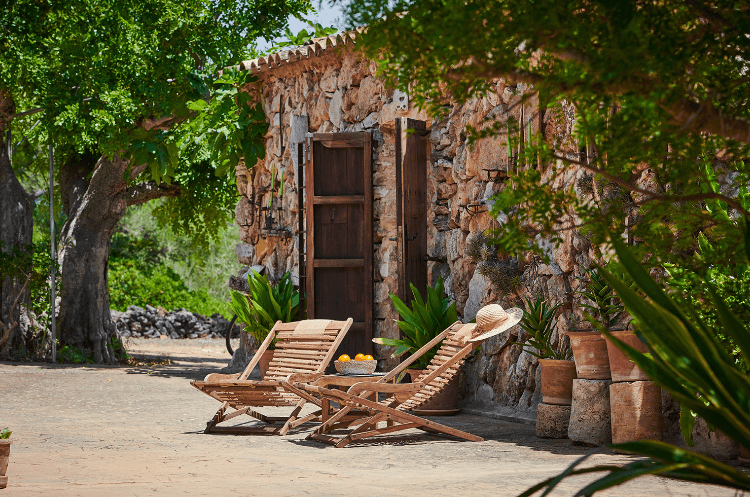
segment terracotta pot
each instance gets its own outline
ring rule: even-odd
[[[270,363],[273,357],[274,350],[266,350],[261,356],[259,363],[260,372],[261,378],[265,378]]]
[[[611,374],[613,382],[636,381],[644,381],[649,379],[645,373],[631,360],[611,341],[605,337]],[[612,331],[611,333],[614,337],[641,352],[647,352],[647,348],[632,331]]]
[[[577,375],[578,379],[586,379],[593,380],[610,379],[611,375],[607,351],[607,346],[605,340],[599,332],[593,332],[586,331],[582,332],[568,332],[574,357]]]
[[[740,464],[746,467],[750,467],[750,449],[744,448],[746,447],[741,447],[740,450],[740,455],[738,458],[738,462],[739,460]]]
[[[661,387],[650,381],[617,382],[610,385],[611,425],[613,443],[621,443],[646,439],[662,440],[663,426],[663,421],[661,397]]]
[[[567,360],[539,359],[541,370],[541,384],[543,401],[545,404],[562,405],[571,405],[573,380],[576,378],[576,369],[574,361]]]
[[[10,447],[13,441],[6,439],[0,441],[0,489],[6,488],[8,480],[6,474],[7,469],[9,461]]]
[[[451,415],[460,412],[458,408],[459,399],[458,395],[459,391],[459,374],[455,374],[451,379],[443,388],[439,393],[434,396],[427,402],[415,409],[414,412],[424,415]],[[424,370],[412,369],[406,369],[414,383],[424,372]]]
[[[719,430],[711,431],[703,418],[698,417],[696,419],[692,434],[694,445],[691,450],[711,457],[718,460],[726,461],[733,460],[741,456],[741,449],[739,444]]]

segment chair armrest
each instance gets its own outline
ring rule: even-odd
[[[353,385],[348,389],[347,393],[354,395],[359,395],[363,392],[378,393],[407,394],[411,395],[424,387],[423,383],[398,384],[369,382],[361,382]]]
[[[229,374],[211,373],[206,376],[203,381],[206,382],[210,382],[229,381],[236,380],[240,377],[240,373],[233,374]]]
[[[292,373],[287,377],[286,382],[290,384],[299,383],[312,383],[321,378],[326,373]]]

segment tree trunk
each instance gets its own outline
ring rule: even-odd
[[[93,165],[94,157],[87,156],[76,158],[63,165],[60,171],[60,184],[63,208],[69,217],[62,228],[59,255],[61,270],[60,312],[58,318],[58,335],[61,343],[92,352],[96,363],[114,363],[114,353],[109,343],[116,330],[110,314],[108,287],[108,260],[111,236],[117,224],[126,212],[125,187],[122,177],[127,163],[117,158],[111,161],[101,158]],[[87,172],[94,171],[90,181],[86,181]]]
[[[95,363],[112,363],[115,359],[111,343],[112,338],[117,338],[115,325],[111,317],[108,284],[108,260],[112,234],[129,205],[139,204],[158,197],[179,194],[179,188],[174,186],[157,186],[151,183],[130,186],[122,179],[129,163],[116,155],[112,160],[84,155],[68,162],[60,169],[60,188],[63,206],[68,218],[62,229],[59,254],[61,269],[61,296],[60,311],[57,323],[61,342],[93,353]],[[93,169],[90,180],[85,179]]]
[[[8,252],[15,248],[27,248],[32,242],[32,205],[24,189],[18,180],[11,166],[10,148],[12,144],[8,143],[7,130],[15,110],[14,102],[4,93],[0,91],[0,247],[3,251]],[[22,290],[25,278],[20,276],[16,278],[4,278],[0,284],[0,321],[9,325],[11,318],[11,308],[17,296]],[[19,334],[18,328],[8,342],[8,346],[12,347]],[[13,313],[14,321],[18,321],[20,309],[18,305]],[[28,289],[22,297],[22,301],[28,301]]]

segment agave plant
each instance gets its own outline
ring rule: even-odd
[[[572,352],[570,349],[564,350],[559,350],[553,346],[552,341],[553,326],[555,322],[555,313],[562,304],[560,303],[553,305],[542,299],[542,296],[538,296],[534,302],[531,298],[525,298],[526,310],[523,311],[523,317],[519,324],[522,329],[531,335],[525,342],[512,342],[518,345],[529,345],[531,349],[525,348],[526,351],[535,356],[542,359],[547,359],[568,360],[572,358]]]
[[[451,325],[457,321],[456,303],[450,304],[450,299],[445,295],[442,277],[439,277],[435,289],[427,287],[427,297],[426,302],[413,284],[409,284],[413,295],[410,310],[396,295],[388,293],[403,321],[395,320],[404,335],[402,339],[374,338],[373,342],[383,345],[398,347],[392,357],[397,357],[409,352],[415,352]],[[425,369],[439,348],[439,344],[421,357],[414,365],[416,369]]]
[[[615,324],[623,312],[624,308],[621,304],[617,302],[617,296],[613,288],[607,281],[599,270],[595,268],[586,271],[589,278],[584,291],[578,293],[590,300],[594,304],[581,304],[581,307],[589,309],[592,313],[586,313],[586,319],[593,323],[593,320],[599,321],[603,325],[605,329],[609,331]]]
[[[236,291],[231,292],[231,307],[240,320],[245,323],[247,332],[261,342],[266,338],[269,332],[277,321],[289,322],[298,317],[299,303],[299,292],[294,289],[289,273],[285,274],[276,286],[271,285],[267,277],[252,270],[252,274],[248,273],[249,294]],[[272,343],[270,348],[274,348]]]
[[[648,353],[642,353],[616,339],[601,325],[602,332],[645,372],[649,378],[671,394],[682,406],[681,429],[690,446],[695,413],[744,447],[750,447],[750,378],[743,372],[721,344],[714,339],[714,334],[689,304],[671,299],[618,238],[612,241],[622,266],[634,283],[633,287],[623,280],[602,268],[602,276],[613,288],[634,320],[636,331],[648,346]],[[560,475],[535,485],[520,495],[529,496],[545,487],[545,496],[566,476],[599,472],[608,473],[574,495],[590,495],[643,475],[651,474],[678,480],[715,484],[750,492],[750,476],[732,467],[686,449],[658,441],[638,441],[611,445],[618,450],[648,457],[622,466],[598,466],[582,469],[576,469],[591,453],[578,460]],[[728,307],[707,283],[723,331],[737,343],[746,361],[750,359],[750,330],[731,313]],[[746,230],[746,249],[750,249],[750,241]],[[647,296],[645,300],[639,291]]]

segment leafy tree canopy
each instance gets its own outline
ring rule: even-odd
[[[352,0],[345,8],[349,24],[370,26],[360,44],[379,64],[381,73],[439,119],[450,105],[483,96],[494,78],[526,84],[527,94],[538,92],[542,107],[559,110],[563,103],[574,106],[577,122],[573,150],[551,146],[536,137],[524,144],[519,163],[542,164],[556,175],[571,167],[582,167],[588,175],[571,188],[556,192],[542,179],[545,172],[532,166],[515,176],[494,205],[494,214],[505,213],[509,218],[499,231],[498,241],[507,251],[540,250],[533,241],[540,233],[559,239],[560,230],[579,225],[595,243],[606,240],[606,227],[614,233],[626,232],[625,219],[642,255],[655,264],[671,259],[687,264],[710,262],[691,258],[700,231],[712,242],[723,241],[713,260],[732,261],[745,244],[735,218],[750,215],[740,200],[750,177],[750,121],[748,65],[750,58],[750,8],[745,1],[666,0],[662,1],[498,0]],[[502,119],[473,138],[505,131],[507,124]]]
[[[244,156],[249,163],[264,155],[265,118],[259,105],[253,103],[237,89],[253,82],[251,76],[230,70],[216,77],[220,69],[256,55],[255,40],[260,37],[271,39],[283,33],[290,15],[302,16],[312,8],[309,0],[67,0],[13,0],[0,14],[0,100],[13,102],[0,117],[0,132],[10,123],[14,130],[16,144],[24,133],[30,138],[14,153],[14,165],[19,169],[33,164],[44,169],[47,156],[36,151],[49,141],[55,146],[57,164],[77,154],[130,156],[129,182],[181,185],[182,196],[173,199],[169,216],[180,214],[180,223],[211,201],[226,197],[235,178],[222,176]],[[210,227],[214,231],[226,222],[226,207]]]

